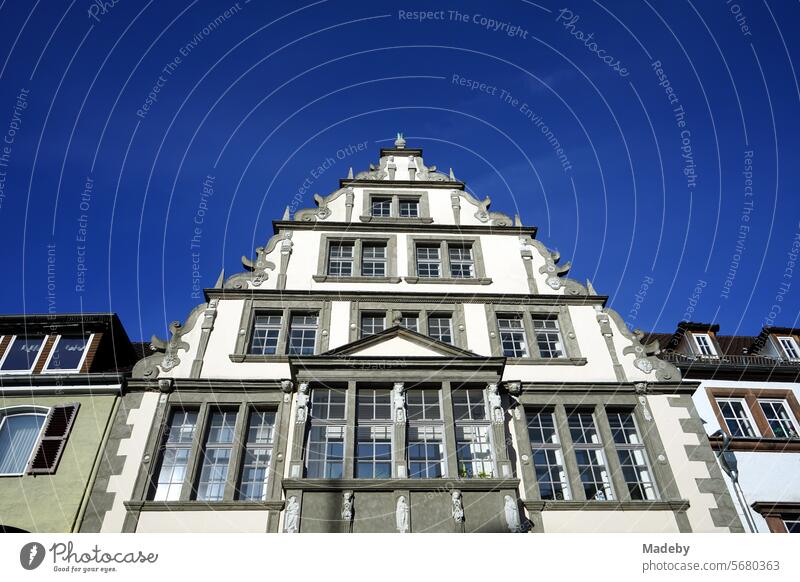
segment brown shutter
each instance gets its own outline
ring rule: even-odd
[[[79,403],[72,403],[53,407],[50,412],[46,421],[43,432],[36,451],[32,459],[28,470],[28,474],[52,474],[56,470],[79,407]]]

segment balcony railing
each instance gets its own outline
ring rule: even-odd
[[[672,352],[661,352],[658,357],[672,363],[681,364],[703,364],[721,366],[733,366],[740,367],[755,366],[778,367],[796,367],[800,366],[800,360],[788,360],[762,355],[724,355],[717,357],[689,355]]]

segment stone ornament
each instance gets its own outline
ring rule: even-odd
[[[308,405],[310,400],[308,383],[303,382],[299,386],[296,398],[297,405],[296,416],[296,423],[304,423],[308,416]]]
[[[285,512],[285,524],[284,529],[285,533],[298,533],[299,531],[300,505],[296,496],[291,496],[288,501]]]
[[[487,385],[489,405],[491,413],[492,421],[497,424],[502,424],[504,420],[504,414],[502,406],[502,402],[497,383],[491,383]]]
[[[179,321],[172,321],[169,326],[171,336],[169,340],[163,340],[154,335],[151,338],[151,348],[155,350],[164,352],[164,357],[160,364],[163,371],[167,371],[177,366],[180,362],[178,352],[182,349],[187,351],[190,347],[188,343],[181,340],[181,337],[188,331],[183,327]]]
[[[400,424],[405,423],[406,418],[405,403],[406,405],[405,396],[405,389],[403,383],[395,383],[393,389],[392,395],[393,401],[393,406],[395,414],[395,423]]]
[[[462,495],[461,491],[457,490],[453,490],[451,494],[452,511],[452,515],[454,520],[457,524],[463,523],[465,518],[463,506]]]
[[[504,516],[509,532],[514,533],[519,533],[521,530],[521,526],[518,507],[511,495],[505,495],[504,500]]]
[[[353,517],[353,491],[349,490],[343,491],[342,507],[342,511],[341,515],[343,520],[348,524],[352,523]]]
[[[405,496],[400,496],[397,501],[395,514],[396,520],[396,528],[399,533],[408,533],[409,529],[409,507],[407,502]]]

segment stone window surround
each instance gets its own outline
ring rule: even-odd
[[[145,500],[152,495],[154,481],[160,468],[161,456],[161,447],[172,412],[180,409],[197,410],[198,414],[179,503],[194,505],[213,505],[220,502],[201,501],[193,499],[202,464],[203,446],[207,432],[210,413],[219,409],[237,411],[234,441],[222,503],[260,504],[264,502],[243,501],[235,500],[235,493],[238,486],[245,449],[249,415],[251,411],[270,411],[276,413],[269,481],[266,501],[280,501],[281,491],[279,483],[282,470],[283,450],[285,446],[285,437],[281,429],[281,408],[282,394],[276,390],[272,392],[214,393],[211,397],[203,393],[173,393],[168,396],[163,415],[153,423],[147,450],[149,461],[142,464],[140,471],[143,486],[139,498]],[[168,508],[174,501],[148,501],[144,502]]]
[[[577,338],[572,322],[568,307],[564,305],[558,306],[523,305],[515,304],[494,304],[486,303],[485,307],[489,332],[489,338],[493,356],[503,356],[499,328],[497,320],[498,314],[510,314],[522,316],[529,357],[523,358],[506,358],[507,365],[584,365],[588,362],[581,354]],[[535,340],[533,325],[534,316],[554,317],[558,320],[560,333],[565,354],[563,358],[543,358],[539,356],[538,346]]]
[[[393,327],[396,313],[408,313],[412,312],[418,314],[418,328],[417,332],[423,335],[428,335],[428,317],[433,314],[439,313],[451,315],[454,346],[468,350],[464,309],[463,304],[457,303],[397,303],[389,304],[385,303],[353,301],[350,305],[350,325],[349,342],[357,341],[360,336],[360,325],[362,313],[376,313],[381,312],[386,314],[386,328]]]
[[[783,519],[789,514],[800,514],[800,503],[794,502],[765,502],[757,501],[751,504],[751,507],[764,518],[771,533],[788,533]]]
[[[453,237],[433,235],[422,235],[408,234],[406,238],[407,244],[407,251],[408,275],[403,279],[410,284],[450,284],[487,285],[492,283],[492,279],[486,276],[485,265],[482,252],[480,236],[466,237]],[[417,273],[416,250],[417,244],[439,243],[442,277],[419,277]],[[450,243],[458,245],[471,245],[475,272],[473,278],[456,278],[450,277],[450,265],[448,247]]]
[[[361,222],[384,223],[411,224],[429,224],[434,222],[430,215],[428,191],[414,191],[406,192],[387,190],[388,191],[376,190],[365,190],[362,195],[363,203],[363,210],[362,214],[359,218]],[[373,217],[371,214],[371,205],[373,197],[382,198],[392,198],[390,217]],[[402,199],[414,199],[418,201],[419,205],[419,217],[399,217],[399,200]]]
[[[397,274],[397,235],[360,233],[358,234],[321,234],[320,238],[317,274],[312,277],[315,282],[361,282],[400,283],[400,278]],[[342,276],[328,275],[328,267],[329,247],[331,242],[352,242],[354,246],[353,259],[353,276]],[[384,242],[386,246],[386,277],[361,276],[362,249],[364,243]]]
[[[729,430],[717,401],[718,398],[731,398],[743,400],[760,436],[752,438],[748,437],[731,437],[729,448],[735,451],[796,452],[800,452],[800,439],[775,437],[759,404],[759,400],[783,400],[789,408],[796,423],[800,423],[800,403],[792,390],[784,389],[763,389],[719,387],[707,386],[706,391],[709,402],[722,431],[729,435]],[[721,438],[711,436],[710,440],[713,448],[719,448],[721,444]]]
[[[597,509],[604,507],[611,509],[621,504],[648,509],[671,509],[675,502],[682,501],[670,468],[666,460],[663,445],[654,420],[646,420],[642,404],[638,402],[635,394],[594,395],[585,393],[569,395],[523,393],[519,398],[521,404],[519,416],[512,414],[515,430],[526,499],[538,502],[544,505],[541,509],[567,508],[576,503],[580,505],[587,503],[577,467],[577,461],[567,421],[567,414],[574,410],[592,412],[603,443],[603,449],[616,499],[605,501],[589,501]],[[541,500],[531,453],[531,447],[527,429],[527,411],[543,411],[554,413],[567,476],[572,496],[571,501]],[[632,501],[620,467],[620,463],[607,415],[607,410],[632,412],[646,450],[659,498],[655,500]]]
[[[277,299],[247,299],[245,303],[240,321],[239,330],[234,353],[229,356],[232,362],[286,362],[290,357],[287,352],[287,345],[291,314],[305,312],[318,312],[318,321],[315,354],[319,354],[328,350],[329,334],[331,311],[329,300],[307,301],[288,301]],[[261,312],[280,312],[282,316],[281,328],[278,339],[277,353],[273,355],[252,354],[248,353],[253,334],[255,318]]]

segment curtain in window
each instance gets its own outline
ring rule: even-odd
[[[20,474],[24,472],[28,461],[38,438],[39,432],[46,419],[45,415],[29,414],[6,416],[0,427],[0,474]]]

